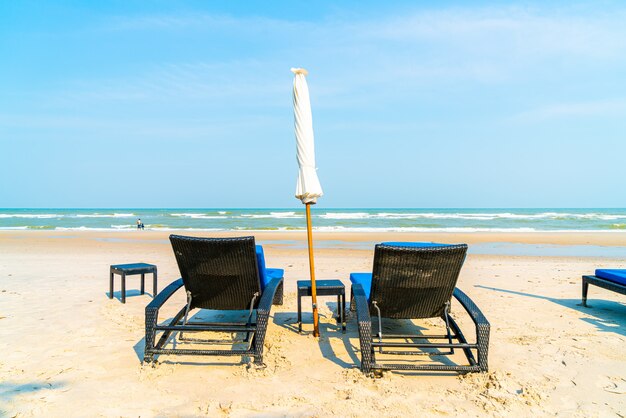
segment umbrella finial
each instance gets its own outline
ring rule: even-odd
[[[308,75],[308,71],[306,69],[302,68],[291,68],[291,72],[292,72],[297,75],[298,74]]]

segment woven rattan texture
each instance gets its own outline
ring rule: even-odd
[[[228,238],[202,238],[171,235],[170,239],[185,287],[192,294],[192,307],[221,310],[242,310],[247,309],[255,293],[260,293],[260,280],[256,261],[255,242],[254,237]]]
[[[468,249],[466,244],[441,247],[397,247],[380,244],[375,247],[371,300],[376,302],[381,311],[382,316],[388,318],[396,318],[413,319],[439,317],[443,314],[446,304],[450,300]],[[371,314],[375,313],[372,305]]]

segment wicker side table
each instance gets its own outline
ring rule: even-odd
[[[110,265],[110,287],[109,298],[113,299],[114,281],[114,274],[119,274],[121,277],[121,302],[125,304],[126,298],[126,276],[141,274],[141,286],[140,290],[142,295],[144,292],[145,273],[153,273],[153,299],[157,293],[157,267],[154,265],[143,263],[134,263],[130,264]]]
[[[316,280],[316,284],[317,296],[337,296],[338,312],[337,322],[341,323],[342,333],[346,333],[345,310],[345,285],[339,280]],[[302,332],[301,298],[304,296],[312,296],[311,281],[297,281],[298,311],[298,333]]]

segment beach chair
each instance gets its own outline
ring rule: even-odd
[[[352,273],[350,277],[352,284],[351,310],[356,310],[361,354],[361,371],[381,375],[383,370],[405,370],[472,373],[488,371],[488,348],[490,325],[480,310],[468,296],[455,286],[467,252],[467,245],[451,245],[427,243],[403,243],[391,242],[376,245],[372,273]],[[403,319],[441,318],[445,333],[437,335],[420,333],[402,334],[383,333],[383,321]],[[451,300],[453,296],[467,312],[475,325],[476,342],[469,343],[456,322],[450,314]],[[452,363],[448,357],[443,363],[413,361],[418,357],[399,357],[416,355],[431,356],[430,361],[437,356],[452,356],[457,349],[462,351],[467,359],[467,364]],[[403,359],[401,363],[388,363],[386,358],[382,363],[375,358],[377,354],[394,359]]]
[[[597,269],[595,272],[595,276],[591,275],[586,275],[582,276],[583,281],[582,284],[582,305],[588,308],[587,301],[588,288],[590,284],[615,292],[622,294],[626,294],[626,269]]]
[[[254,237],[228,238],[200,238],[171,235],[170,239],[182,277],[162,290],[146,308],[146,328],[144,362],[152,362],[159,354],[238,356],[252,356],[256,364],[263,364],[263,346],[272,304],[278,289],[282,284],[282,278],[272,278],[264,284],[260,278]],[[184,340],[183,334],[198,332],[234,333],[235,337],[243,333],[243,338],[221,341],[221,343],[232,343],[231,349],[218,349],[178,348],[181,344],[176,345],[172,348],[164,348],[174,332],[179,332],[179,340]],[[189,314],[194,308],[224,311],[246,311],[247,320],[238,322],[211,322],[189,321]],[[182,288],[186,291],[187,302],[167,325],[159,325],[158,316],[160,308],[175,292]],[[216,340],[189,340],[193,342],[216,343]],[[245,345],[245,349],[236,349],[234,344]],[[157,333],[161,334],[157,342]]]

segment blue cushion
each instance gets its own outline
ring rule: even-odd
[[[383,242],[382,245],[392,246],[405,247],[435,247],[448,246],[452,244],[448,244],[429,242]]]
[[[263,246],[259,245],[255,245],[256,254],[257,258],[257,262],[259,271],[264,271],[266,267],[265,263]]]
[[[372,283],[372,273],[350,273],[350,280],[352,284],[361,284],[364,290],[365,296],[369,303],[370,298]]]
[[[598,277],[618,283],[626,286],[626,270],[622,269],[597,269],[594,274]]]
[[[259,273],[261,290],[263,291],[265,287],[269,282],[266,272],[266,267],[263,249],[261,245],[256,245],[256,252],[258,271]]]
[[[263,247],[260,245],[256,245],[256,250],[257,264],[259,273],[261,290],[262,292],[272,279],[277,278],[284,278],[284,269],[266,268]]]
[[[284,276],[284,269],[271,268],[267,268],[265,271],[268,279],[268,282],[275,278],[283,278]]]

